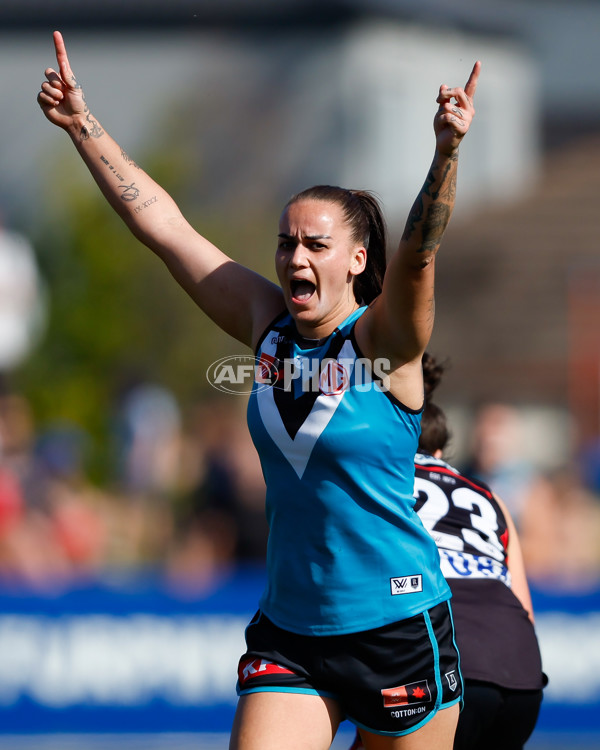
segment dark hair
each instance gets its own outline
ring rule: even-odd
[[[431,398],[434,391],[439,384],[446,368],[444,364],[440,363],[429,352],[425,352],[422,359],[425,399],[425,404],[421,419],[421,434],[419,440],[419,450],[431,454],[438,450],[444,450],[450,438],[450,433],[448,428],[446,416],[442,409],[432,402]]]
[[[370,304],[381,292],[386,267],[387,231],[382,211],[377,199],[371,192],[362,190],[352,190],[336,186],[324,185],[317,185],[296,194],[287,202],[284,210],[297,201],[310,199],[336,203],[342,208],[345,218],[352,229],[352,240],[363,244],[367,252],[366,268],[354,279],[354,295],[358,303]]]
[[[421,418],[421,433],[419,439],[418,450],[422,452],[428,453],[433,455],[437,450],[444,450],[450,438],[450,433],[447,424],[447,419],[445,414],[440,407],[431,402],[426,402]]]
[[[438,362],[436,358],[427,351],[425,351],[422,358],[422,363],[424,386],[424,393],[426,401],[430,400],[434,390],[438,387],[446,368],[445,364]]]

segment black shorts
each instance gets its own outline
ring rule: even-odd
[[[489,683],[476,680],[464,679],[465,705],[459,720],[454,743],[454,750],[522,750],[535,728],[539,713],[543,694],[541,688],[536,690],[518,690],[505,688]]]
[[[449,602],[444,602],[421,614],[377,629],[350,634],[330,636],[309,636],[296,634],[279,628],[259,611],[246,629],[247,651],[239,661],[237,693],[241,695],[257,692],[287,692],[313,694],[337,699],[348,720],[359,727],[378,734],[397,736],[415,731],[432,718],[438,710],[459,702],[462,697],[462,681]]]

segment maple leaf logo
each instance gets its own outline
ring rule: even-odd
[[[413,697],[420,698],[418,699],[425,697],[426,693],[425,692],[421,687],[416,687],[418,688],[413,689],[412,693]]]

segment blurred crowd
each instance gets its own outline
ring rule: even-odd
[[[538,450],[553,440],[539,429],[535,437],[525,435],[525,422],[521,411],[516,406],[504,403],[489,403],[481,406],[475,415],[470,433],[470,454],[462,470],[487,482],[494,492],[503,499],[512,516],[520,536],[528,576],[534,585],[575,590],[584,590],[597,585],[600,580],[600,472],[600,452],[590,446],[585,449],[573,448],[572,455],[566,455],[556,462],[544,462],[544,468],[530,456],[536,451],[527,450],[527,439],[536,441]]]
[[[240,563],[263,564],[268,530],[264,516],[264,486],[260,467],[246,427],[243,398],[228,396],[197,404],[184,416],[172,394],[160,386],[145,384],[132,388],[119,405],[111,437],[115,465],[112,479],[100,486],[90,480],[86,467],[91,438],[77,425],[61,423],[38,428],[30,405],[22,395],[6,390],[0,393],[0,582],[53,588],[80,578],[124,570],[153,571],[181,590],[200,591],[213,585],[230,566]],[[520,533],[528,573],[534,585],[583,590],[600,582],[600,451],[593,449],[547,472],[535,467],[519,448],[519,411],[508,404],[486,404],[477,412],[470,433],[470,456],[461,468],[487,481],[510,508]]]
[[[195,590],[211,584],[227,566],[240,561],[263,563],[267,532],[263,509],[263,479],[243,420],[243,403],[222,404],[218,400],[193,408],[184,423],[175,399],[167,390],[153,385],[141,385],[126,395],[114,422],[112,453],[115,457],[113,477],[101,486],[91,481],[85,466],[91,449],[90,438],[78,425],[63,423],[37,428],[29,402],[22,395],[12,392],[0,392],[0,580],[46,587],[59,586],[78,578],[132,568],[162,573],[174,584]]]

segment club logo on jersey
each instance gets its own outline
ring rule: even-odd
[[[457,689],[458,685],[456,674],[454,670],[444,674],[448,683],[449,689],[453,692]]]
[[[407,684],[381,690],[384,708],[391,708],[429,702],[431,699],[431,694],[429,689],[427,680],[421,680]]]
[[[423,591],[423,587],[422,574],[416,575],[390,578],[391,594],[396,595],[415,593]]]
[[[293,675],[294,672],[276,663],[263,659],[253,657],[241,660],[238,669],[238,677],[240,686],[244,687],[249,680],[257,677],[271,675]]]
[[[337,395],[348,389],[350,380],[347,369],[340,363],[336,361],[328,360],[321,372],[319,380],[319,391],[325,395]]]

